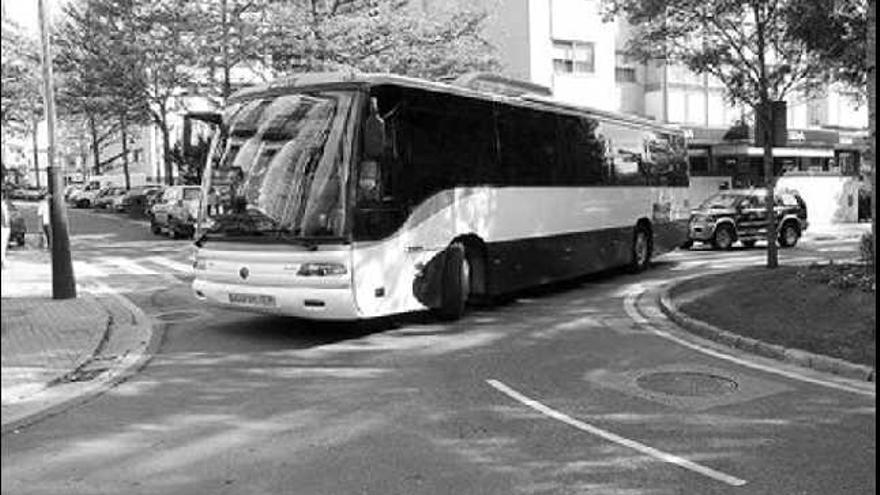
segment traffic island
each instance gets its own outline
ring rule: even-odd
[[[782,266],[772,270],[760,267],[690,278],[665,288],[659,295],[660,307],[667,316],[686,330],[706,338],[759,355],[854,379],[875,381],[875,297],[873,277],[866,280],[867,268],[856,263],[832,265]]]

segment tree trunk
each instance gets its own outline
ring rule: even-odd
[[[759,119],[763,125],[763,164],[766,193],[766,204],[767,230],[766,234],[767,246],[767,268],[773,269],[778,267],[778,255],[776,243],[776,218],[774,204],[775,173],[773,163],[774,130],[773,121],[773,111],[769,95],[768,81],[766,74],[766,53],[765,31],[767,27],[764,6],[760,3],[755,3],[753,9],[757,39],[757,47],[758,67],[760,71],[759,84],[760,99],[759,108],[755,109],[756,113],[756,124]]]
[[[228,36],[229,32],[229,26],[227,6],[227,0],[221,0],[222,26],[222,51],[223,63],[222,61],[223,77],[222,96],[223,104],[225,105],[231,92],[231,77]]]
[[[163,108],[161,115],[160,131],[162,135],[163,145],[163,160],[165,176],[165,183],[168,185],[174,185],[173,166],[171,158],[171,149],[169,137],[170,132],[169,131],[167,121],[167,114]]]
[[[127,131],[127,125],[125,112],[122,112],[120,116],[121,133],[122,143],[122,149],[123,169],[125,185],[126,190],[130,190],[130,177],[129,168],[128,145],[127,140],[128,136]]]
[[[89,119],[89,123],[92,142],[91,148],[92,148],[93,167],[96,175],[100,175],[100,155],[98,134],[97,127],[94,116],[90,114]]]
[[[40,178],[39,159],[38,136],[38,128],[39,124],[35,117],[32,121],[33,127],[32,140],[33,150],[34,167],[36,186],[40,188]]]
[[[871,165],[871,209],[872,257],[873,270],[876,278],[876,119],[876,79],[876,66],[875,57],[876,51],[875,0],[869,0],[868,19],[868,36],[866,52],[866,64],[868,72],[867,80],[868,84],[869,130],[869,151],[870,155],[868,159]]]

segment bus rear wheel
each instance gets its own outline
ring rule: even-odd
[[[453,321],[461,318],[464,314],[470,291],[471,268],[467,256],[464,245],[456,242],[447,248],[442,280],[442,288],[441,305],[434,311],[440,318],[447,321]]]
[[[650,266],[651,252],[651,242],[649,229],[642,225],[636,227],[633,237],[632,251],[631,256],[630,271],[634,273],[640,272],[645,270]]]

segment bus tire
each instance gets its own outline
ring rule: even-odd
[[[642,272],[649,267],[651,258],[651,238],[649,228],[643,225],[638,225],[634,230],[631,253],[630,271],[634,273]]]
[[[446,253],[442,281],[441,305],[435,311],[439,318],[446,321],[452,321],[460,319],[464,314],[469,293],[470,281],[470,268],[464,246],[457,242],[449,246]]]

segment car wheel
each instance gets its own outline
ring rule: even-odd
[[[161,235],[161,227],[152,220],[151,219],[150,228],[151,232],[155,235]]]
[[[442,288],[441,305],[435,311],[440,318],[447,321],[459,320],[464,314],[470,290],[470,265],[467,259],[464,245],[457,242],[449,246],[446,251]]]
[[[731,248],[735,240],[733,229],[728,225],[722,225],[717,228],[713,237],[712,245],[717,249],[727,250]]]
[[[783,225],[779,238],[779,242],[780,246],[786,248],[795,246],[799,239],[800,235],[800,229],[792,222],[788,222]]]
[[[688,240],[681,244],[680,248],[686,250],[690,249],[693,247],[694,241],[690,239],[688,239]]]
[[[651,245],[650,234],[647,228],[641,226],[637,226],[634,232],[632,244],[631,256],[630,271],[634,273],[644,271],[649,267],[651,256]]]
[[[745,241],[741,241],[744,247],[748,248],[752,248],[756,245],[756,241],[754,240],[743,240]]]
[[[24,234],[20,234],[16,236],[15,242],[18,247],[23,247],[25,244],[25,238]]]

